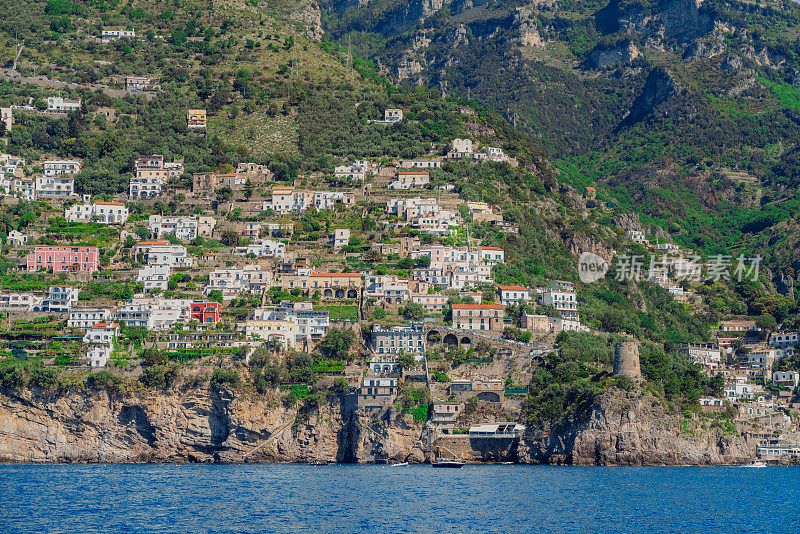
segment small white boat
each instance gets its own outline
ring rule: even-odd
[[[747,464],[742,467],[753,468],[762,468],[766,467],[766,465],[763,461],[754,460]]]
[[[390,464],[391,467],[398,467],[407,466],[410,464],[407,462],[404,462],[400,463]]]

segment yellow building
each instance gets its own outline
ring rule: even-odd
[[[188,128],[193,129],[206,129],[206,110],[202,109],[189,109],[187,115],[187,124]]]

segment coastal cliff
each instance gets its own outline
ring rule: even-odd
[[[405,460],[409,457],[422,432],[422,423],[414,422],[413,417],[388,410],[377,419],[363,415],[356,409],[351,396],[339,396],[313,410],[285,408],[277,396],[240,396],[232,391],[211,389],[108,396],[105,391],[48,397],[25,391],[0,393],[0,462],[305,462],[315,460],[354,462]],[[418,454],[409,459],[421,461],[425,458]]]
[[[277,397],[238,395],[231,390],[212,389],[109,396],[105,391],[48,397],[24,392],[0,394],[0,462],[307,462],[318,460],[361,463],[407,461],[419,464],[428,460],[422,423],[392,407],[380,413],[365,414],[356,408],[353,396],[336,396],[311,411],[282,406]],[[532,432],[520,441],[504,442],[485,450],[465,442],[458,456],[468,461],[515,461],[534,464],[609,465],[716,465],[745,463],[755,457],[757,441],[728,426],[665,411],[663,404],[649,393],[637,389],[627,392],[615,389],[605,393],[594,403],[586,420],[555,426],[547,432]],[[434,449],[454,450],[453,439],[444,436],[434,442]]]
[[[582,421],[560,425],[547,432],[536,434],[524,440],[519,449],[520,461],[530,463],[585,465],[710,465],[739,464],[748,462],[755,457],[757,440],[747,439],[733,428],[696,418],[667,412],[661,402],[649,393],[636,389],[628,393],[614,389],[603,394],[591,408],[589,416]]]

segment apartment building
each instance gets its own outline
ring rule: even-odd
[[[138,271],[136,281],[143,284],[143,289],[145,293],[149,293],[155,290],[167,291],[171,272],[171,267],[168,265],[147,265],[142,267]]]
[[[129,210],[125,207],[124,203],[116,202],[90,202],[90,195],[84,195],[83,203],[73,205],[65,209],[65,218],[70,222],[96,222],[102,224],[124,224],[127,220],[129,216]]]
[[[47,270],[55,273],[64,272],[77,272],[84,271],[92,273],[98,270],[99,260],[99,251],[97,247],[50,246],[38,245],[27,257],[26,263],[28,272]]]
[[[369,346],[373,353],[381,355],[386,354],[392,354],[409,353],[414,355],[416,360],[421,360],[425,354],[426,348],[426,342],[424,329],[422,324],[418,323],[413,323],[407,326],[385,326],[378,324],[373,324],[370,334],[369,342]]]
[[[577,297],[575,293],[570,291],[554,288],[547,288],[541,292],[539,296],[541,304],[554,307],[561,315],[565,319],[578,321],[579,317],[577,307]]]
[[[173,244],[167,241],[142,241],[137,244],[134,249],[134,254],[136,258],[141,258],[143,263],[150,265],[157,265],[175,267],[190,267],[194,265],[194,258],[188,255],[187,249],[183,245]]]
[[[111,310],[104,308],[72,307],[69,311],[67,326],[70,328],[76,328],[87,329],[96,324],[107,322],[111,316]]]
[[[115,319],[129,326],[143,328],[150,330],[169,330],[176,322],[189,320],[189,311],[192,301],[188,299],[174,299],[148,298],[141,296],[136,296],[118,308],[115,314]]]
[[[504,326],[504,309],[502,305],[485,304],[454,304],[452,308],[454,328],[468,330],[480,330],[495,331],[502,330]]]
[[[34,194],[36,199],[63,199],[74,195],[74,175],[54,175],[52,176],[36,176]]]
[[[216,218],[208,216],[199,216],[194,215],[186,216],[171,216],[151,215],[148,220],[148,228],[153,239],[160,239],[168,235],[173,234],[178,239],[182,241],[190,241],[195,239],[199,236],[210,237],[216,224]]]
[[[43,175],[46,177],[52,177],[64,174],[77,174],[81,171],[81,166],[80,162],[73,160],[48,160],[43,163]]]

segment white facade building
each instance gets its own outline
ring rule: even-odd
[[[80,162],[72,160],[48,160],[43,163],[43,172],[44,176],[49,177],[65,174],[77,174],[81,171],[81,166]]]
[[[168,284],[171,273],[171,267],[168,265],[147,265],[138,270],[136,282],[143,283],[145,293],[149,293],[157,289],[164,291],[168,289]]]
[[[102,224],[124,224],[127,220],[129,216],[129,210],[125,207],[124,203],[114,202],[101,202],[89,203],[90,195],[84,195],[83,203],[73,205],[65,210],[65,218],[70,222],[96,222]]]
[[[81,100],[71,100],[60,97],[50,97],[46,99],[47,111],[53,113],[67,113],[77,111],[79,111],[81,107]]]
[[[43,176],[37,176],[35,179],[35,196],[37,199],[44,198],[65,198],[74,195],[74,175],[65,175]]]
[[[107,322],[111,316],[111,310],[104,308],[88,308],[74,307],[70,309],[67,324],[68,328],[76,328],[87,329],[96,324]]]
[[[167,241],[144,241],[138,243],[134,250],[136,258],[143,254],[144,263],[148,265],[157,265],[175,267],[190,267],[194,265],[194,258],[188,255],[187,249],[183,245],[171,244]]]

